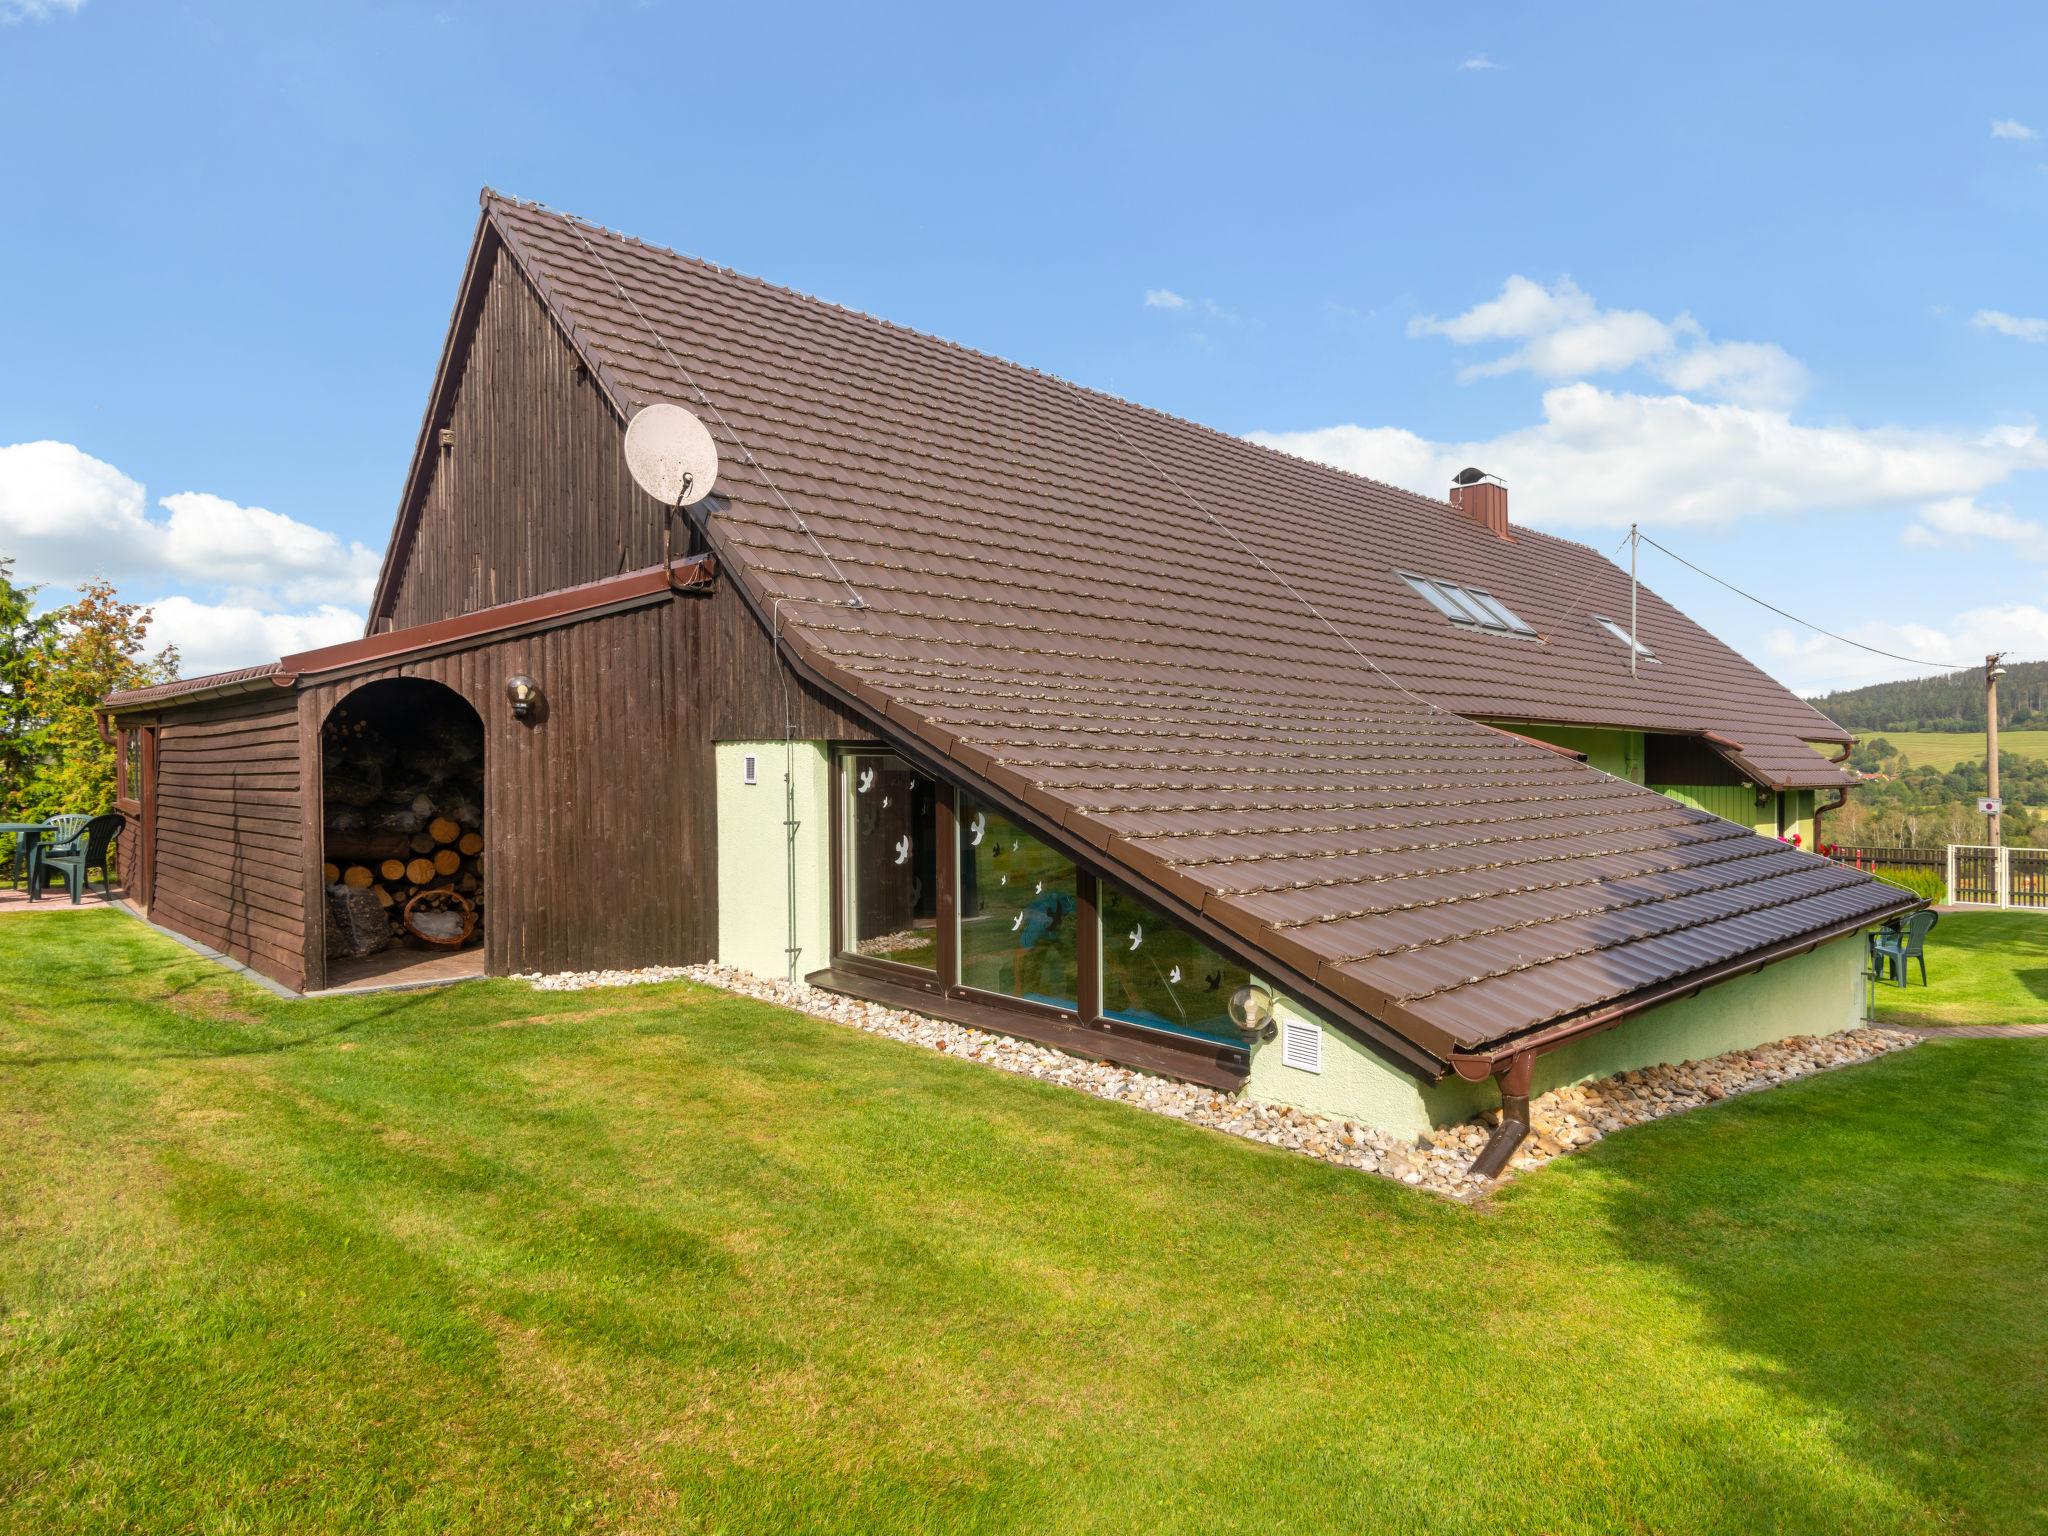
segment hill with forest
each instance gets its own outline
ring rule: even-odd
[[[1820,711],[1857,734],[1876,731],[1979,732],[1985,729],[1984,682],[1981,667],[1941,675],[1883,683],[1821,695],[1810,700]],[[2000,728],[2048,728],[2048,661],[2011,663],[1999,685]]]

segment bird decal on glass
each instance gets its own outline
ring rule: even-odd
[[[880,803],[883,809],[889,808],[892,802],[892,798],[888,795],[884,795]]]
[[[1044,882],[1040,880],[1034,884],[1034,895],[1043,894],[1044,888]]]
[[[1224,975],[1220,970],[1209,973],[1205,978],[1205,991],[1212,992],[1218,991]]]
[[[970,846],[980,846],[986,832],[987,823],[985,814],[977,813],[970,824]]]
[[[875,770],[872,766],[862,769],[857,782],[857,793],[864,795],[871,788],[875,778]]]
[[[1182,969],[1176,964],[1171,967],[1167,979],[1169,985],[1178,985],[1182,979]]]
[[[1021,910],[1014,916],[1010,931],[1015,932],[1019,931],[1025,914]]]
[[[1144,932],[1142,924],[1133,927],[1128,936],[1128,949],[1135,952],[1144,942]]]
[[[895,845],[895,865],[902,865],[907,862],[911,852],[911,838],[907,835],[899,837]]]

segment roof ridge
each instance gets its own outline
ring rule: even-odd
[[[1220,441],[1236,449],[1245,449],[1414,500],[1462,519],[1463,515],[1448,501],[1218,428],[1176,413],[927,331],[671,247],[652,242],[537,200],[523,200],[485,186],[479,198],[483,206],[502,205],[548,216],[655,254],[671,258],[805,304],[813,305],[924,343],[933,344],[1006,371],[1028,375]]]

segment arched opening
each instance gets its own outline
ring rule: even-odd
[[[327,895],[327,983],[329,988],[481,974],[484,933],[484,730],[478,713],[460,694],[443,684],[417,677],[368,682],[336,703],[321,726],[323,882]]]

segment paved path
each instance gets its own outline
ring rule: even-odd
[[[1928,1038],[1964,1038],[1983,1039],[2006,1038],[2048,1038],[2048,1022],[2006,1026],[1967,1026],[1943,1027],[1903,1024],[1885,1026],[1902,1029]]]

